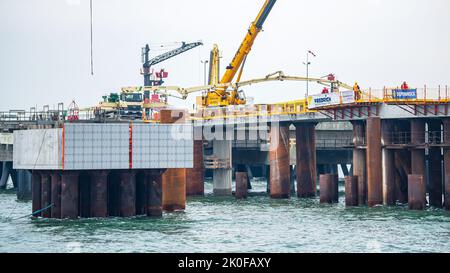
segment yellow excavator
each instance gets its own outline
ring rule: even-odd
[[[219,68],[218,70],[219,62],[219,51],[217,45],[215,45],[211,53],[210,70],[210,85],[223,84],[231,83],[238,72],[239,71],[237,82],[239,82],[242,74],[246,59],[251,49],[256,38],[262,29],[264,23],[277,0],[266,0],[264,4],[256,18],[250,26],[243,41],[230,64],[227,67],[225,73],[219,82],[214,82],[218,79]],[[202,97],[202,106],[207,107],[237,105],[246,104],[245,96],[237,90],[228,91],[225,89],[220,87],[216,89],[207,91]]]

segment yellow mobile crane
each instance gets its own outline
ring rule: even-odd
[[[218,84],[224,84],[231,83],[238,72],[241,68],[237,81],[239,82],[242,74],[246,59],[250,51],[257,36],[262,29],[264,23],[277,0],[266,0],[258,15],[250,26],[244,39],[230,64],[227,67],[225,73]],[[225,88],[220,87],[214,90],[208,90],[202,97],[202,106],[208,107],[211,106],[217,106],[240,105],[246,103],[244,96],[235,89],[230,92]],[[218,62],[214,62],[218,58],[218,47],[215,45],[211,55],[211,61],[210,84],[215,85],[217,84],[213,81],[218,75]],[[216,67],[212,65],[217,65]]]

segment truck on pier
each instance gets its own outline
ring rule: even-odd
[[[97,110],[99,110],[98,112],[105,116],[104,117],[113,119],[114,118],[124,118],[135,119],[142,118],[142,114],[143,94],[139,92],[122,92],[120,93],[111,93],[107,96],[103,96],[103,101],[99,105]]]

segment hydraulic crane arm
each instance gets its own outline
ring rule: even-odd
[[[226,71],[221,80],[220,83],[227,83],[232,81],[242,64],[246,57],[249,53],[257,36],[262,29],[264,23],[277,0],[266,0],[264,5],[260,11],[254,22],[250,26],[244,39],[240,46],[233,59],[227,68]]]
[[[342,82],[336,80],[332,81],[326,79],[320,78],[316,78],[296,76],[290,76],[284,75],[283,71],[278,71],[261,78],[235,83],[223,83],[213,84],[202,86],[197,86],[188,88],[184,88],[176,86],[167,86],[145,87],[134,87],[122,88],[122,92],[133,91],[137,90],[144,91],[150,91],[182,99],[187,99],[188,95],[194,93],[203,91],[208,90],[211,92],[216,92],[216,90],[226,90],[230,88],[236,90],[242,87],[249,86],[253,84],[265,83],[265,82],[288,81],[304,81],[315,82],[321,84],[334,84],[338,87],[341,87],[345,89],[351,90],[354,88],[349,85]],[[178,93],[179,95],[174,95],[168,92],[173,91]]]
[[[182,42],[182,46],[178,48],[165,53],[155,57],[149,60],[149,56],[150,48],[148,44],[143,48],[142,55],[143,70],[144,82],[144,86],[152,86],[153,84],[151,77],[151,72],[150,70],[151,66],[155,65],[174,57],[192,49],[203,44],[202,42],[196,42],[187,44],[184,42]],[[158,84],[161,85],[161,83]]]
[[[243,66],[257,36],[262,29],[264,23],[277,0],[266,0],[263,6],[260,10],[255,20],[251,24],[241,44],[229,65],[228,65],[224,74],[219,82],[221,84],[231,83],[235,77],[237,73],[239,73],[238,80],[239,82],[243,71]],[[240,98],[236,89],[231,92],[227,92],[227,88],[221,88],[216,85],[217,88],[210,90],[204,95],[202,97],[202,106],[224,106],[240,104],[245,104],[245,99]]]
[[[204,44],[201,42],[196,42],[187,44],[183,42],[181,47],[165,53],[155,57],[150,60],[144,62],[144,66],[150,67],[157,64],[167,60],[178,55]],[[145,49],[148,50],[148,44]]]
[[[341,87],[345,89],[351,90],[354,88],[352,87],[339,81],[331,81],[326,79],[320,78],[303,77],[295,76],[287,76],[281,71],[279,71],[274,73],[270,74],[263,78],[256,79],[245,81],[235,83],[231,85],[229,85],[233,88],[237,89],[241,87],[247,86],[258,83],[276,81],[304,81],[315,82],[321,84],[335,84],[338,86],[336,87]]]
[[[220,56],[219,49],[217,44],[214,44],[213,48],[211,51],[210,56],[210,60],[209,77],[208,84],[213,85],[217,84],[219,83],[220,71]]]

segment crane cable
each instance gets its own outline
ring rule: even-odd
[[[94,75],[93,64],[93,13],[92,0],[90,0],[90,61],[91,71],[91,75]]]

